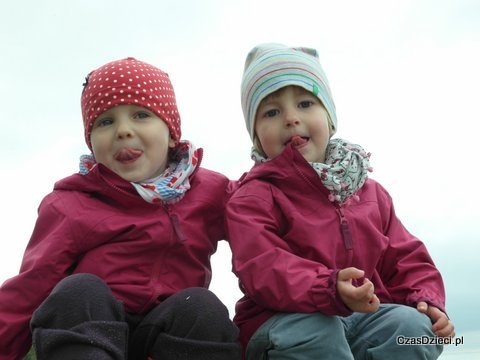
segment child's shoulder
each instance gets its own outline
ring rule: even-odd
[[[57,181],[54,185],[53,190],[44,197],[41,203],[42,207],[50,206],[59,209],[63,209],[64,212],[68,212],[85,202],[81,199],[91,197],[91,192],[101,190],[100,183],[96,185],[97,189],[94,189],[94,182],[86,178],[86,176],[78,174],[74,174]]]
[[[85,192],[96,192],[106,187],[103,178],[100,174],[99,167],[97,166],[88,173],[84,175],[79,173],[76,173],[61,179],[56,182],[54,186],[54,191]]]
[[[210,179],[214,181],[228,181],[228,180],[227,176],[219,172],[202,167],[199,167],[195,173],[193,178],[200,177],[203,179]]]
[[[258,177],[253,178],[248,176],[248,173],[245,173],[236,183],[235,190],[231,198],[246,197],[256,197],[268,202],[268,201],[276,196],[278,197],[283,192],[279,189],[267,179],[257,178]]]
[[[196,171],[191,179],[191,184],[192,188],[201,187],[209,187],[217,189],[225,189],[229,184],[230,180],[224,174],[208,169],[201,167],[199,167]]]
[[[109,208],[114,208],[118,201],[124,200],[124,202],[130,202],[135,196],[124,196],[130,192],[135,191],[127,181],[117,181],[117,176],[109,178],[110,183],[107,182],[101,174],[95,169],[84,175],[77,173],[66,177],[59,180],[55,183],[52,191],[43,198],[41,205],[43,207],[52,207],[67,215],[75,214],[79,212],[90,212],[97,213]],[[103,174],[108,177],[109,174]]]
[[[363,185],[361,190],[364,194],[366,193],[370,194],[375,197],[383,199],[390,198],[390,196],[388,192],[381,183],[380,183],[376,180],[371,178],[367,178],[364,185]]]

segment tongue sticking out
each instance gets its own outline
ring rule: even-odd
[[[143,152],[141,150],[130,148],[125,148],[120,150],[120,151],[116,153],[115,158],[118,161],[127,161],[134,160],[141,156]]]
[[[294,135],[290,140],[293,146],[297,147],[302,145],[306,143],[307,141],[308,140],[297,135]]]

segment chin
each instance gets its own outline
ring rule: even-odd
[[[140,182],[144,181],[144,178],[140,176],[136,176],[132,174],[118,173],[116,174],[118,175],[124,179],[125,181],[132,182]]]
[[[322,157],[315,156],[311,154],[302,154],[302,155],[307,162],[316,163],[324,163],[324,159],[320,158]]]

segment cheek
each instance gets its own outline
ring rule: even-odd
[[[255,135],[254,144],[257,149],[263,151],[261,152],[265,152],[264,148],[267,147],[268,149],[269,140],[268,136],[265,134],[269,134],[260,129],[258,129],[257,131],[256,129]]]
[[[282,151],[283,147],[280,140],[278,136],[275,136],[272,132],[263,133],[263,137],[257,137],[256,144],[256,148],[269,158],[273,158],[277,156]]]
[[[94,136],[90,136],[92,137],[90,139],[92,148],[92,152],[97,162],[104,162],[105,160],[105,155],[107,151],[106,145],[107,143],[103,137],[98,135]]]
[[[323,120],[317,122],[311,127],[311,131],[313,131],[316,136],[325,139],[329,139],[333,133],[327,119],[321,119]]]
[[[268,134],[264,136],[262,137],[264,138],[260,138],[260,142],[262,146],[265,150],[268,150],[276,148],[277,146],[278,141],[276,141],[275,137],[272,136],[272,134]]]
[[[100,142],[99,142],[97,137],[92,136],[90,139],[91,146],[93,154],[94,154],[96,158],[97,156],[96,154],[100,151],[101,147]]]
[[[276,132],[274,127],[267,124],[263,122],[259,122],[259,124],[255,127],[255,131],[258,139],[262,144],[263,145],[269,144],[273,142],[276,136]]]

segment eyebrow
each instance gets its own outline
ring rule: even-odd
[[[280,91],[275,91],[275,92],[268,95],[260,101],[259,107],[262,106],[264,106],[276,101],[280,96],[282,91],[281,90],[283,89],[280,89]]]

